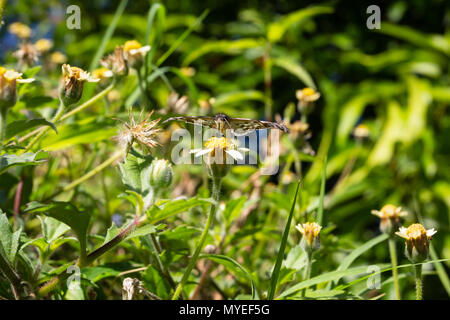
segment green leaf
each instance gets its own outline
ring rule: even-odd
[[[119,166],[122,176],[122,180],[125,185],[126,186],[133,191],[141,195],[143,198],[144,207],[140,208],[143,210],[149,205],[152,199],[153,195],[153,190],[150,185],[150,168],[152,157],[150,156],[144,156],[140,155],[132,150],[128,155],[124,163],[120,163]]]
[[[259,101],[263,102],[265,98],[263,93],[259,91],[255,90],[249,90],[245,91],[241,91],[226,93],[222,94],[218,96],[217,97],[214,103],[214,107],[216,108],[223,105],[241,103],[245,101]]]
[[[30,153],[25,153],[21,155],[9,154],[5,154],[0,156],[0,174],[4,173],[7,170],[15,166],[25,166],[38,165],[44,162],[47,159],[45,159],[48,155],[47,153],[41,151],[34,153],[28,152]]]
[[[318,276],[312,278],[308,280],[303,281],[291,287],[278,296],[278,300],[279,299],[290,296],[303,289],[317,284],[326,282],[342,278],[342,277],[363,274],[367,274],[369,269],[368,268],[373,266],[362,266],[344,270],[340,271],[334,271],[322,274]],[[379,264],[380,270],[389,265],[385,264],[380,266]],[[370,272],[369,276],[373,274]]]
[[[49,204],[44,204],[34,201],[27,205],[25,212],[42,213],[59,221],[69,226],[73,231],[76,235],[80,243],[80,250],[82,255],[85,255],[87,234],[90,217],[88,213],[80,211],[74,206],[68,202],[64,202],[54,201]]]
[[[360,256],[364,253],[371,249],[376,245],[388,239],[390,237],[386,234],[380,234],[380,235],[368,241],[359,247],[354,250],[342,261],[337,270],[338,271],[342,271],[347,270],[350,265]],[[336,278],[335,283],[337,283],[338,282],[340,278]]]
[[[98,267],[93,267],[83,268],[81,269],[81,273],[83,277],[94,283],[99,281],[105,278],[112,277],[116,277],[121,272],[108,267],[96,266]]]
[[[51,243],[57,239],[69,230],[70,230],[70,227],[66,224],[51,217],[45,217],[43,218],[39,216],[38,218],[39,218],[41,222],[41,226],[44,237],[47,243]]]
[[[56,126],[52,123],[42,118],[39,119],[26,120],[22,120],[16,121],[8,124],[6,134],[6,139],[9,139],[25,131],[38,126],[47,126],[51,127],[57,134],[57,131]]]
[[[245,268],[241,266],[238,262],[227,256],[215,254],[203,254],[199,257],[202,258],[206,258],[213,261],[223,265],[225,267],[236,275],[243,278],[248,280],[250,282],[252,290],[252,299],[255,299],[255,294],[256,292],[254,283],[252,277]]]
[[[284,254],[287,243],[289,233],[292,219],[295,206],[297,199],[298,192],[300,187],[300,180],[297,184],[296,192],[292,203],[290,213],[287,221],[278,253],[277,259],[273,269],[270,285],[268,292],[268,300],[273,300],[276,290],[278,280],[281,266],[284,258]]]
[[[0,254],[4,255],[7,260],[13,265],[15,261],[16,256],[19,246],[19,240],[22,230],[20,227],[17,231],[13,232],[5,213],[0,210]]]
[[[268,26],[267,37],[270,42],[277,42],[281,40],[286,31],[295,24],[299,24],[305,20],[319,14],[328,14],[333,12],[333,8],[329,7],[321,6],[317,6],[299,10],[288,14],[282,17],[279,21],[272,23]]]
[[[157,269],[150,265],[145,271],[142,275],[142,280],[145,288],[151,292],[155,294],[162,299],[170,299],[171,287],[168,281]]]
[[[145,213],[148,215],[150,223],[154,224],[157,222],[177,214],[187,211],[192,208],[197,206],[213,204],[213,200],[208,199],[189,198],[188,200],[184,199],[174,200],[166,203],[162,206],[154,205]]]
[[[125,239],[126,240],[132,239],[132,238],[145,236],[156,232],[155,226],[148,224],[145,225],[136,229],[129,234]]]
[[[211,41],[207,42],[196,49],[190,52],[184,60],[183,63],[184,66],[188,65],[202,56],[212,52],[224,54],[238,54],[247,49],[251,48],[260,47],[264,45],[264,41],[261,39],[256,39],[246,38],[232,41],[226,40],[215,41]]]
[[[317,88],[311,76],[307,70],[299,63],[295,61],[290,58],[284,57],[280,57],[278,58],[274,58],[273,57],[272,62],[274,65],[284,69],[290,73],[294,75],[308,87],[314,88],[315,89]]]
[[[303,269],[306,264],[307,260],[307,257],[304,250],[302,249],[300,245],[296,246],[290,250],[284,262],[284,266],[289,269],[293,269],[299,271]]]
[[[319,200],[319,206],[317,216],[317,223],[322,226],[323,222],[324,202],[325,193],[326,175],[328,161],[326,156],[323,162],[322,172],[321,179],[320,193]]]
[[[233,220],[239,216],[245,204],[247,197],[243,196],[238,198],[227,201],[223,214],[228,224],[233,221]]]

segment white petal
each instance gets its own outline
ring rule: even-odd
[[[243,160],[244,158],[242,154],[236,150],[226,150],[225,152],[230,155],[233,159],[238,160]]]
[[[19,83],[30,83],[34,81],[36,79],[32,78],[27,78],[29,79],[17,79],[16,81]]]
[[[433,228],[426,231],[428,237],[430,237],[434,235],[434,234],[438,232]]]
[[[213,151],[215,149],[205,149],[198,151],[195,155],[195,157],[199,157],[209,153]]]

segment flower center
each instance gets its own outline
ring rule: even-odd
[[[225,137],[212,137],[205,142],[205,147],[209,149],[225,149],[230,147],[231,145],[227,140]]]
[[[142,47],[142,46],[138,41],[134,40],[129,40],[131,41],[126,41],[123,47],[123,48],[125,51],[129,51],[134,49],[138,49]]]
[[[426,237],[426,231],[424,227],[420,224],[412,224],[412,225],[408,227],[406,231],[406,235],[411,239],[416,239],[420,238],[425,235]]]
[[[311,88],[306,88],[302,89],[302,94],[306,96],[311,96],[315,94],[315,90]]]

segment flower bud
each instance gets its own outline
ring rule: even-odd
[[[60,87],[60,97],[64,105],[67,106],[73,104],[77,102],[81,99],[83,91],[84,82],[97,82],[101,79],[93,79],[89,73],[77,67],[72,67],[67,64],[62,64],[63,81]]]
[[[150,185],[156,188],[165,188],[169,187],[172,181],[173,171],[171,165],[167,160],[161,159],[156,159],[152,161],[150,169]]]
[[[391,204],[386,204],[388,205],[383,206],[380,211],[376,210],[372,210],[371,213],[379,217],[380,219],[380,231],[384,233],[389,235],[393,235],[397,229],[401,226],[400,217],[403,217],[407,215],[407,212],[401,211],[402,207],[397,207]]]
[[[296,227],[297,229],[302,235],[301,245],[304,250],[309,253],[318,249],[320,246],[319,234],[322,227],[316,223],[315,222],[309,223],[311,222],[308,222],[304,224],[298,224]]]
[[[312,110],[314,100],[315,101],[319,99],[321,94],[312,88],[307,87],[301,90],[297,90],[296,92],[296,96],[298,100],[298,108],[301,113],[305,115],[308,115]]]
[[[28,83],[34,81],[32,78],[28,79],[22,79],[22,73],[15,72],[14,70],[8,70],[4,67],[0,67],[0,109],[9,108],[15,105],[17,97],[16,90],[16,83]]]
[[[433,229],[426,230],[421,224],[412,224],[407,228],[401,227],[396,234],[406,240],[405,253],[409,260],[413,263],[419,263],[424,261],[428,258],[429,252],[429,245],[433,235],[437,232]]]
[[[126,41],[123,47],[125,58],[128,64],[128,66],[133,68],[138,69],[142,66],[144,59],[146,55],[150,50],[150,46],[142,46],[139,42],[135,40],[130,40],[132,41]]]

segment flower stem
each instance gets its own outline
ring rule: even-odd
[[[188,279],[197,261],[204,244],[210,227],[212,223],[213,217],[214,217],[220,196],[221,180],[220,178],[213,178],[213,183],[212,196],[216,203],[211,205],[209,214],[203,231],[199,242],[194,253],[182,278],[175,291],[174,295],[172,296],[172,300],[177,300],[182,291],[184,285]]]
[[[421,300],[423,299],[422,292],[422,264],[418,264],[420,265],[414,265],[415,276],[416,284],[416,300]]]
[[[7,119],[7,115],[8,109],[6,108],[1,108],[0,111],[0,145],[2,145],[6,137]]]
[[[309,280],[311,274],[312,262],[312,252],[308,252],[310,253],[307,253],[307,262],[306,267],[304,273],[303,281],[305,281]],[[305,297],[306,292],[306,288],[303,288],[301,296],[304,297]]]
[[[395,240],[391,238],[389,240],[389,247],[390,255],[392,266],[393,277],[395,290],[396,294],[396,298],[397,300],[401,300],[400,288],[399,283],[397,265],[398,265],[397,261],[397,257]]]

